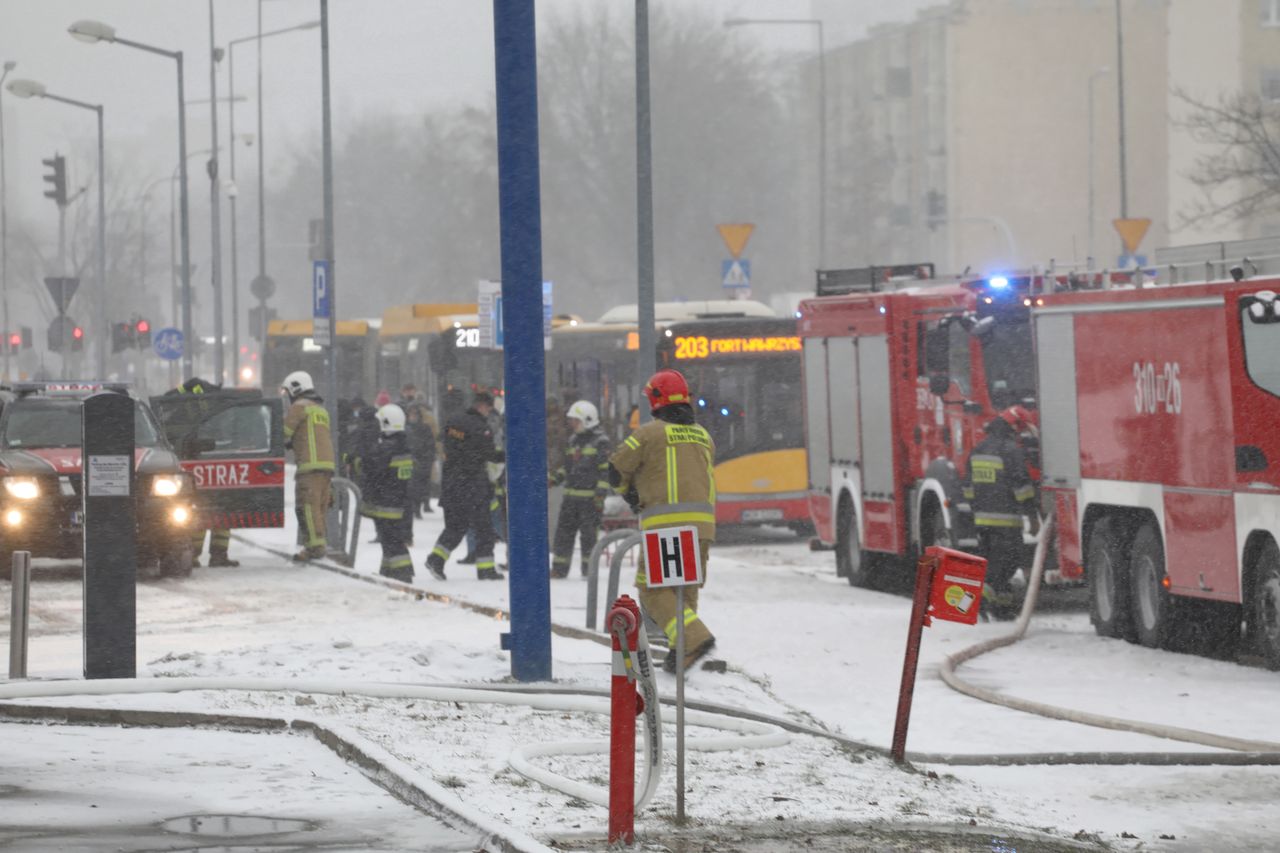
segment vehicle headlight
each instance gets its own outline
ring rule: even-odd
[[[180,476],[172,475],[174,476],[157,476],[152,479],[152,494],[158,496],[170,496],[177,495],[182,489],[183,481]]]
[[[29,500],[38,497],[40,493],[38,481],[31,477],[9,477],[4,479],[4,487],[10,496],[23,500]]]

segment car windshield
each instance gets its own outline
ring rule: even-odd
[[[10,404],[6,407],[3,431],[3,446],[8,448],[80,447],[82,442],[81,429],[81,400],[59,400],[33,399]],[[135,422],[134,439],[137,447],[152,447],[160,442],[151,419],[143,408],[135,404]]]

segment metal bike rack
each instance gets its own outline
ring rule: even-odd
[[[587,562],[588,567],[586,615],[586,627],[590,630],[596,630],[598,604],[599,564],[605,550],[612,546],[616,546],[614,557],[611,561],[606,607],[616,600],[619,583],[618,574],[622,561],[616,558],[619,553],[623,554],[640,544],[641,535],[638,530],[631,528],[620,528],[607,533],[599,539],[592,550]]]
[[[333,498],[327,519],[328,556],[338,562],[348,567],[354,566],[360,539],[361,516],[359,511],[362,495],[360,488],[350,479],[334,476],[331,482]]]
[[[13,553],[12,565],[9,679],[27,678],[28,623],[30,574],[30,562],[31,556],[29,551],[18,551]]]

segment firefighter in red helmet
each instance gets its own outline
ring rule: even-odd
[[[714,442],[706,430],[696,423],[686,380],[677,370],[665,369],[654,374],[643,389],[655,419],[637,428],[610,458],[610,481],[638,514],[642,531],[667,527],[695,526],[698,530],[704,583],[710,546],[715,536]],[[698,614],[698,586],[685,586],[684,613],[677,612],[675,591],[670,588],[648,589],[642,555],[636,578],[640,605],[666,634],[671,650],[663,664],[666,670],[674,673],[677,619],[684,623],[686,640],[685,668],[709,652],[716,641]]]
[[[969,458],[968,478],[963,493],[970,502],[979,539],[978,550],[988,561],[985,596],[988,601],[988,610],[995,618],[1012,618],[1016,613],[1016,600],[1011,587],[1011,578],[1025,562],[1029,552],[1023,541],[1024,518],[1033,536],[1038,532],[1039,519],[1033,470],[1019,439],[1020,435],[1035,433],[1032,414],[1020,405],[1003,410],[985,426],[985,438],[975,446]]]

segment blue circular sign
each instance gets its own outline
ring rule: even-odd
[[[160,330],[153,335],[153,350],[160,357],[167,360],[175,360],[181,357],[183,353],[184,340],[182,332],[177,328],[167,327]]]

